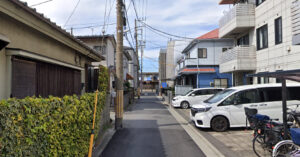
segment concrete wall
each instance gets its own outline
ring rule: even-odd
[[[182,55],[181,53],[185,47],[189,44],[190,40],[186,40],[182,41],[178,40],[172,40],[174,41],[169,41],[167,45],[166,64],[166,79],[168,79],[173,80],[177,74],[176,67],[177,61]],[[174,86],[174,82],[172,81],[167,81],[168,86],[172,87]]]

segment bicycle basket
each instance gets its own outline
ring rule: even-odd
[[[295,144],[300,145],[300,128],[290,128],[290,132],[292,139]]]

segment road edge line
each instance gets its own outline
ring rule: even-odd
[[[196,144],[206,156],[211,156],[226,157],[215,147],[202,135],[198,132],[194,126],[193,126],[187,121],[178,113],[170,106],[169,105],[168,110],[178,122],[192,139]]]

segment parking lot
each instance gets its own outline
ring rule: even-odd
[[[245,128],[241,128],[229,129],[228,131],[224,132],[216,132],[210,129],[202,129],[198,128],[197,130],[223,154],[226,156],[231,157],[254,157],[256,156],[253,151],[252,148],[252,130],[246,130]],[[190,123],[193,123],[190,121],[189,114],[189,109],[185,109],[175,108],[175,111],[181,115],[184,119]]]

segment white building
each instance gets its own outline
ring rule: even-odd
[[[167,45],[166,58],[166,81],[169,87],[173,87],[174,85],[174,80],[177,73],[176,67],[177,61],[182,55],[181,53],[185,47],[189,44],[191,40],[171,40],[173,41],[169,41]]]
[[[294,44],[299,44],[300,25],[299,20],[299,1],[295,0],[242,0],[238,1],[234,0],[221,0],[220,4],[226,4],[233,5],[231,9],[224,13],[224,16],[220,19],[219,24],[220,29],[219,36],[222,38],[233,38],[235,41],[235,47],[224,52],[221,56],[220,72],[227,73],[232,73],[234,77],[234,85],[250,84],[255,83],[273,83],[278,82],[278,80],[269,78],[254,78],[254,80],[246,77],[246,74],[265,72],[272,72],[282,70],[288,70],[299,69],[300,65],[300,47]]]
[[[194,88],[201,88],[214,86],[221,87],[232,87],[232,76],[229,74],[219,73],[219,69],[220,57],[219,57],[223,50],[233,47],[233,39],[219,39],[219,28],[209,32],[195,39],[191,42],[189,44],[182,52],[182,57],[177,60],[177,64],[176,71],[177,69],[176,81],[176,85],[188,85]]]
[[[125,73],[127,77],[126,79],[129,79],[130,85],[136,90],[138,87],[138,68],[139,64],[138,61],[138,57],[136,53],[133,48],[128,47],[124,47],[124,54],[128,53],[127,57],[124,55],[125,56],[127,61],[122,64],[125,64],[123,65],[128,67],[128,71],[126,71],[127,73],[124,71],[124,75]],[[124,69],[126,69],[125,67]]]

